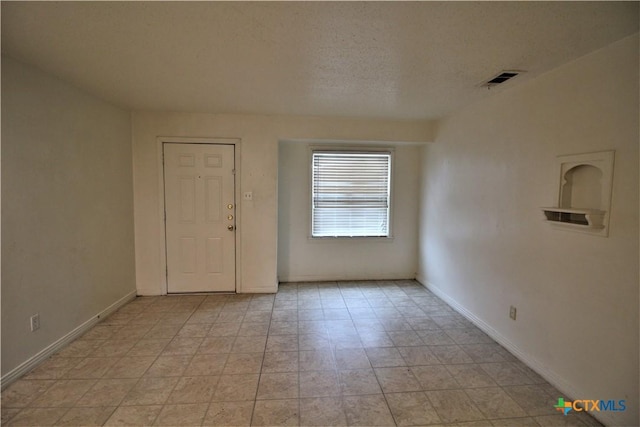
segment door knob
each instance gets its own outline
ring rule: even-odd
[[[227,227],[229,231],[233,231],[234,230],[234,226],[232,225],[230,225]]]

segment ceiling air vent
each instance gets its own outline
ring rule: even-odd
[[[523,72],[521,71],[509,70],[511,71],[503,71],[491,79],[485,82],[481,86],[489,88],[499,85],[517,76]]]

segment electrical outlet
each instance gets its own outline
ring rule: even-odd
[[[33,332],[39,329],[40,327],[40,321],[39,314],[34,314],[36,315],[31,316],[30,321],[31,331]]]
[[[243,195],[243,199],[247,201],[251,201],[253,199],[253,195],[252,192],[244,192]]]
[[[515,321],[516,319],[516,307],[512,306],[510,306],[509,317],[513,320]]]

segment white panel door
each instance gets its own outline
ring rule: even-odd
[[[165,211],[166,248],[168,293],[193,292],[208,292],[235,291],[235,208],[234,145],[165,143],[163,147],[164,155]]]

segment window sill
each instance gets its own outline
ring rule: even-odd
[[[318,243],[334,243],[338,242],[369,243],[390,243],[394,241],[394,236],[384,237],[373,236],[367,237],[360,236],[352,237],[343,236],[329,237],[331,236],[323,237],[318,237],[308,236],[307,240],[311,242]]]

